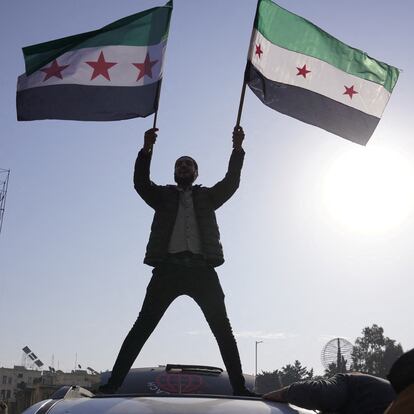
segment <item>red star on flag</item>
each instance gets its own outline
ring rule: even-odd
[[[143,63],[133,63],[133,64],[139,71],[138,78],[137,76],[137,81],[144,77],[146,75],[152,78],[152,67],[159,61],[157,60],[151,61],[149,55],[148,51],[145,58],[145,59]]]
[[[257,54],[260,60],[261,57],[261,53],[262,55],[263,51],[261,48],[261,45],[259,44],[254,47],[256,47],[255,54],[256,56]]]
[[[344,86],[346,90],[343,94],[346,95],[350,95],[348,96],[352,99],[354,94],[358,94],[358,92],[354,90],[354,85],[353,85],[350,87]]]
[[[311,72],[311,71],[307,69],[306,64],[301,68],[297,67],[298,73],[295,75],[300,76],[300,75],[303,76],[305,79],[307,75],[307,74]]]
[[[62,79],[63,79],[61,72],[69,66],[70,65],[65,65],[59,66],[56,59],[55,59],[49,67],[41,69],[40,70],[46,74],[45,79],[44,77],[43,82],[47,80],[52,77],[56,77]]]
[[[92,61],[88,61],[84,63],[86,63],[93,68],[93,73],[91,77],[91,80],[95,79],[96,77],[100,75],[104,76],[107,80],[110,80],[110,78],[108,70],[112,67],[118,63],[113,62],[109,62],[105,61],[105,58],[103,52],[101,51],[98,59],[96,62]]]

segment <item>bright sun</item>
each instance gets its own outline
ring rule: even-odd
[[[334,161],[327,172],[324,184],[324,202],[328,214],[342,226],[352,231],[366,233],[382,233],[401,225],[414,210],[414,171],[407,158],[401,153],[376,146],[369,147],[355,147],[344,153]]]

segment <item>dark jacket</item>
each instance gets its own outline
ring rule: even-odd
[[[284,397],[288,402],[303,408],[318,410],[328,413],[349,414],[383,414],[385,410],[395,397],[395,393],[388,381],[369,375],[352,373],[350,374],[338,374],[326,380],[312,380],[291,384],[287,390]]]
[[[151,153],[147,154],[142,149],[138,155],[135,165],[134,178],[134,186],[137,192],[147,204],[155,210],[150,236],[144,261],[148,265],[155,266],[164,260],[168,253],[168,247],[178,211],[179,194],[176,186],[171,185],[161,186],[154,184],[150,179],[150,173]],[[214,267],[221,265],[224,261],[223,251],[220,241],[220,235],[215,215],[215,211],[232,196],[239,186],[241,170],[243,163],[244,151],[232,151],[227,172],[223,180],[209,188],[197,185],[192,187],[194,208],[199,227],[203,253],[207,262]]]

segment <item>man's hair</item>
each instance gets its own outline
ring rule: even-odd
[[[198,165],[196,161],[191,157],[187,155],[183,155],[185,156],[180,156],[176,161],[176,162],[182,158],[186,158],[191,159],[194,164],[196,171],[198,171]]]
[[[395,361],[390,370],[387,376],[393,387],[396,392],[399,393],[405,389],[405,388],[414,383],[414,349],[410,350],[402,355]]]

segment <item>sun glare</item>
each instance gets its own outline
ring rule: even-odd
[[[408,159],[402,154],[388,149],[368,146],[369,147],[356,147],[343,154],[334,161],[327,172],[324,185],[324,203],[328,214],[343,227],[355,232],[368,233],[382,233],[394,229],[403,223],[412,212],[414,207],[414,171]]]

